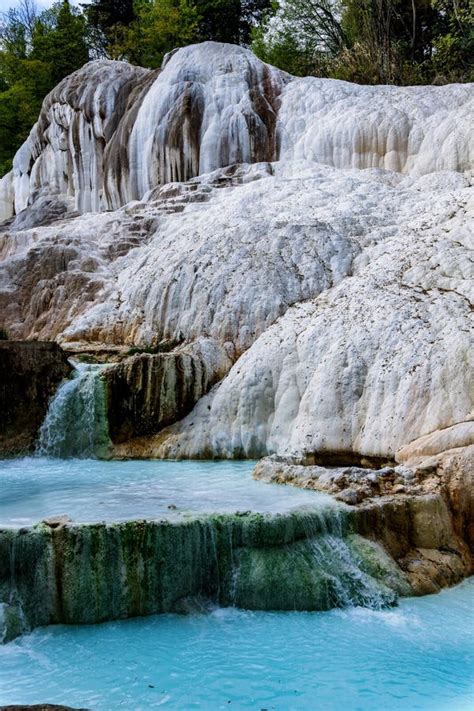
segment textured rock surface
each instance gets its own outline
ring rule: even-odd
[[[472,115],[474,97],[471,85],[454,85],[442,87],[416,87],[366,86],[309,77],[290,82],[283,94],[279,118],[282,136],[281,157],[313,160],[340,168],[382,168],[392,171],[421,175],[446,170],[462,171],[471,169],[474,159],[474,145],[472,139],[473,120]]]
[[[41,193],[59,192],[74,196],[77,209],[86,212],[118,207],[133,199],[142,198],[147,191],[161,183],[184,180],[229,164],[275,159],[276,155],[276,113],[278,97],[288,77],[258,60],[248,51],[238,47],[209,42],[202,45],[185,48],[166,59],[161,72],[153,72],[121,62],[102,60],[92,62],[65,79],[46,97],[39,120],[15,158],[12,173],[0,182],[0,218],[7,218],[23,209]]]
[[[197,401],[205,394],[215,382],[226,375],[232,363],[225,350],[210,339],[201,339],[195,343],[176,349],[170,353],[150,354],[143,353],[132,356],[121,363],[108,368],[103,372],[106,385],[109,434],[113,442],[119,443],[134,437],[151,434],[180,419],[189,412]]]
[[[378,608],[395,603],[398,594],[409,594],[411,590],[404,575],[379,545],[351,534],[345,508],[332,506],[325,511],[299,510],[275,516],[249,513],[204,516],[177,523],[166,521],[133,521],[117,524],[50,525],[41,524],[32,528],[0,530],[0,630],[6,640],[18,633],[19,610],[25,628],[54,623],[88,623],[185,609],[190,598],[204,597],[225,605],[236,605],[250,609],[303,610],[328,609],[349,604],[358,604]]]
[[[348,216],[344,234],[358,234],[360,254],[352,260],[351,275],[319,296],[287,309],[285,315],[263,333],[234,366],[221,386],[210,394],[182,424],[169,432],[168,442],[156,450],[162,456],[260,456],[270,453],[297,455],[319,452],[327,455],[348,452],[369,456],[393,458],[398,449],[421,436],[469,420],[473,405],[472,350],[472,264],[469,251],[471,237],[469,225],[474,209],[469,188],[458,191],[423,190],[424,180],[387,185],[390,176],[365,172],[360,174],[333,173],[327,179],[334,192],[330,221],[334,224],[345,210]],[[311,193],[316,212],[328,209],[319,193],[324,184],[321,180]]]
[[[414,594],[429,594],[456,583],[474,571],[474,445],[451,450],[437,456],[410,460],[403,465],[373,469],[349,467],[328,468],[312,465],[303,465],[275,457],[263,458],[254,469],[254,476],[270,483],[288,484],[330,493],[352,507],[356,530],[382,544],[406,574]]]
[[[70,374],[71,368],[64,353],[57,344],[37,342],[26,343],[22,342],[0,341],[0,453],[5,454],[25,453],[33,447],[41,424],[45,416],[49,400],[60,382]]]
[[[230,164],[289,158],[307,159],[341,168],[379,167],[401,172],[429,173],[441,170],[466,170],[472,163],[474,152],[469,132],[472,128],[473,96],[469,86],[399,88],[393,87],[362,87],[343,82],[310,78],[296,79],[261,62],[246,49],[209,42],[172,52],[165,60],[161,72],[152,72],[123,63],[102,60],[90,63],[61,82],[46,98],[38,122],[15,158],[13,171],[0,184],[0,220],[22,210],[42,192],[74,195],[77,208],[82,212],[120,206],[143,195],[157,184],[185,180]]]
[[[409,88],[356,86],[329,80],[292,78],[265,65],[244,49],[207,43],[177,51],[157,74],[114,62],[91,63],[59,85],[45,101],[40,120],[15,160],[14,172],[1,182],[2,205],[17,203],[17,215],[0,232],[0,310],[9,335],[21,339],[54,339],[76,350],[155,346],[168,339],[189,346],[207,338],[230,359],[223,369],[212,355],[206,356],[206,387],[196,386],[181,413],[233,364],[227,376],[199,401],[191,414],[154,438],[144,436],[170,421],[160,413],[149,416],[156,424],[127,431],[142,438],[120,444],[120,455],[174,457],[254,457],[274,453],[342,463],[391,460],[410,455],[409,444],[433,453],[470,442],[474,395],[472,372],[472,171],[472,85]],[[174,399],[173,383],[165,397],[147,392],[148,403]],[[149,407],[135,396],[123,408]],[[126,204],[122,209],[92,214],[87,211]]]

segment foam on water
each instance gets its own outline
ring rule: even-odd
[[[398,610],[377,612],[357,609],[319,613],[253,613],[230,609],[215,609],[209,614],[182,616],[170,615],[91,626],[46,628],[0,648],[0,703],[62,703],[103,711],[123,708],[138,711],[162,706],[168,709],[249,709],[341,711],[401,711],[458,711],[472,709],[474,686],[474,577],[456,588],[423,598],[401,600]]]
[[[250,461],[110,461],[75,459],[65,460],[41,458],[27,458],[0,461],[1,492],[0,499],[0,525],[14,526],[34,524],[46,517],[67,513],[76,522],[119,521],[139,518],[180,520],[186,513],[232,513],[238,511],[249,511],[265,513],[283,513],[299,507],[336,506],[331,497],[313,492],[263,483],[252,479],[251,472],[255,463]]]

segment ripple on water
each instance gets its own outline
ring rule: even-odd
[[[339,711],[466,711],[473,708],[474,680],[474,577],[455,588],[430,597],[402,600],[398,609],[379,612],[359,608],[321,613],[267,613],[215,608],[207,614],[185,616],[171,615],[109,623],[90,627],[58,627],[39,630],[0,649],[0,703],[35,703],[46,701],[87,707],[99,711],[127,708],[139,711],[160,706],[171,709],[255,709]]]
[[[303,506],[334,506],[333,500],[328,496],[310,491],[252,480],[251,474],[255,463],[250,461],[110,461],[75,459],[65,460],[37,458],[0,461],[0,474],[2,481],[2,495],[0,499],[0,524],[13,526],[34,524],[46,517],[64,514],[79,522],[116,521],[139,518],[179,520],[188,513],[230,513],[238,511],[270,512],[276,513]]]

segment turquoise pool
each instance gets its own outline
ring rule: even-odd
[[[0,525],[23,526],[34,524],[46,517],[67,514],[76,522],[119,521],[138,518],[179,520],[183,516],[196,513],[232,513],[239,511],[282,513],[301,507],[335,506],[331,497],[311,491],[253,480],[251,476],[255,461],[110,461],[79,459],[65,460],[33,457],[0,461]]]
[[[97,711],[165,709],[219,709],[351,711],[467,711],[474,708],[474,577],[455,588],[424,598],[402,600],[399,607],[382,613],[360,608],[320,613],[252,613],[231,609],[217,609],[189,616],[169,615],[90,626],[45,628],[0,648],[0,704],[53,702],[85,707]]]

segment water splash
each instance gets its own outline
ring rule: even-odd
[[[305,527],[310,555],[308,563],[312,568],[313,564],[322,578],[326,593],[327,608],[360,606],[380,610],[396,602],[396,595],[364,570],[364,562],[361,557],[351,546],[347,537],[348,531],[347,518],[343,507],[332,506],[322,510],[316,521],[313,515],[305,518]],[[308,555],[306,550],[303,555]]]
[[[50,403],[46,417],[41,427],[36,452],[39,456],[62,458],[74,457],[91,458],[105,456],[109,445],[105,395],[101,373],[106,365],[75,363],[73,377],[62,384]]]

